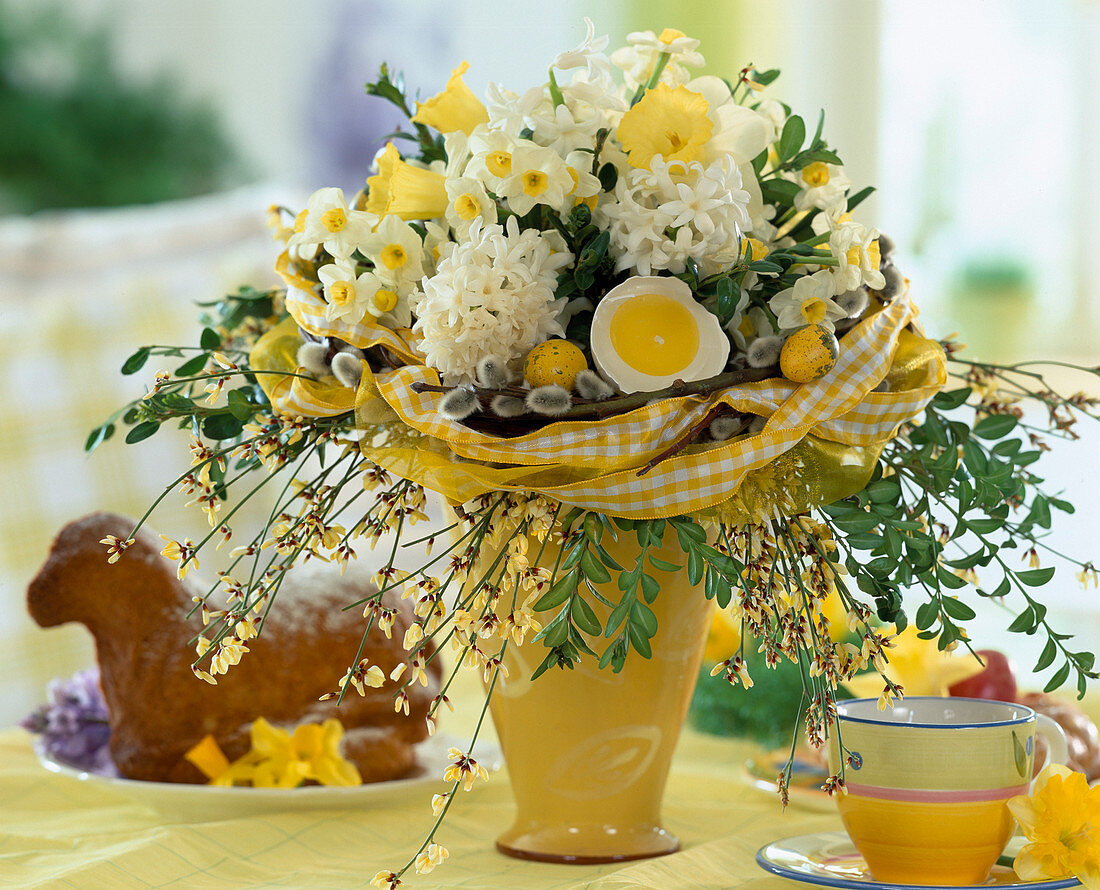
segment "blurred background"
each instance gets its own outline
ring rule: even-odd
[[[1004,361],[1040,356],[1100,364],[1100,215],[1100,91],[1100,1],[1071,0],[977,2],[877,0],[679,1],[531,2],[442,4],[396,4],[362,0],[251,0],[0,2],[0,493],[0,726],[15,721],[42,699],[46,680],[92,663],[91,645],[82,627],[42,632],[25,616],[24,590],[60,525],[96,508],[139,515],[186,461],[186,439],[166,431],[136,447],[112,441],[87,458],[81,449],[87,433],[148,383],[152,373],[122,378],[117,369],[138,344],[195,342],[194,305],[245,283],[268,285],[275,250],[263,222],[269,204],[297,207],[319,185],[359,189],[384,135],[397,123],[386,104],[362,91],[383,62],[406,73],[410,94],[434,95],[460,60],[472,62],[467,81],[480,95],[491,78],[517,91],[544,81],[551,58],[583,39],[585,13],[620,46],[628,31],[676,27],[699,39],[711,73],[733,75],[747,63],[783,70],[770,92],[810,119],[827,107],[825,132],[857,186],[876,184],[880,190],[857,214],[893,237],[932,335],[960,332],[974,355]],[[1056,528],[1056,547],[1099,559],[1092,530],[1100,524],[1097,431],[1084,428],[1082,442],[1057,446],[1045,474],[1079,509]],[[1100,641],[1100,600],[1063,570],[1047,593],[1051,617],[1094,649]],[[981,645],[1006,648],[1028,669],[1042,642],[1006,634],[1011,616],[989,605],[972,632]],[[153,525],[180,538],[205,524],[172,496],[154,517]],[[1096,386],[1065,372],[1066,389]]]

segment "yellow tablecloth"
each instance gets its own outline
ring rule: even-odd
[[[271,887],[334,889],[368,886],[377,869],[397,867],[415,849],[431,822],[430,787],[380,798],[372,809],[278,812],[245,818],[184,824],[101,787],[44,771],[32,752],[31,737],[20,729],[0,731],[0,887],[114,890],[153,888],[212,890]],[[437,839],[450,849],[450,859],[430,875],[409,879],[410,888],[456,887],[555,890],[711,890],[750,886],[755,890],[778,890],[791,884],[762,872],[754,862],[755,851],[770,840],[811,832],[841,829],[838,816],[793,806],[782,813],[775,797],[747,786],[739,773],[753,747],[745,742],[704,736],[685,729],[670,777],[664,810],[665,826],[682,838],[682,852],[658,859],[606,866],[572,866],[522,862],[497,854],[492,839],[511,822],[512,805],[506,776],[502,775],[456,800]]]

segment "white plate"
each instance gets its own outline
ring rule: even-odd
[[[310,786],[288,789],[233,787],[143,781],[98,775],[53,758],[36,741],[35,750],[41,765],[48,770],[125,797],[136,803],[150,807],[174,822],[216,821],[268,813],[322,809],[350,809],[377,805],[386,799],[403,798],[410,794],[426,795],[431,785],[443,790],[442,774],[450,762],[446,752],[451,747],[464,748],[469,741],[445,734],[438,734],[414,746],[422,772],[416,776],[348,787]],[[502,754],[496,746],[479,742],[474,749],[474,758],[490,772],[498,771],[503,764]]]
[[[764,846],[756,855],[757,864],[766,871],[796,881],[845,890],[943,890],[942,886],[908,885],[876,881],[871,875],[866,864],[847,835],[842,832],[822,832],[783,839]],[[1025,881],[1017,877],[1010,867],[995,864],[989,877],[982,885],[966,885],[972,887],[1025,890],[1059,890],[1080,885],[1076,878],[1036,881]],[[1021,836],[1010,840],[1006,855],[1014,856],[1025,841]]]

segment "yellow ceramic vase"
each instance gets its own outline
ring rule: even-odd
[[[572,670],[551,668],[533,682],[529,678],[548,652],[542,642],[529,639],[521,646],[510,646],[506,655],[507,679],[501,678],[493,695],[492,714],[499,735],[517,807],[515,823],[497,839],[497,847],[506,854],[534,860],[588,864],[644,858],[676,852],[680,841],[661,826],[660,808],[670,763],[698,675],[713,605],[698,588],[690,587],[685,571],[666,573],[647,567],[662,586],[652,607],[659,624],[649,660],[631,650],[621,673],[599,668],[589,656]],[[620,565],[632,566],[638,551],[634,534],[620,534],[618,542],[605,535],[603,544]],[[683,566],[684,558],[671,531],[655,556]],[[602,595],[616,603],[621,595],[613,580],[601,588]],[[611,610],[590,598],[604,625]],[[593,647],[600,653],[609,641],[593,641]]]

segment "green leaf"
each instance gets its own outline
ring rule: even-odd
[[[876,190],[874,187],[868,186],[848,198],[847,205],[847,211],[853,210]]]
[[[589,550],[585,549],[580,560],[580,567],[586,577],[595,583],[600,584],[610,582],[611,576],[607,569],[596,558]]]
[[[559,646],[566,641],[568,637],[569,623],[566,619],[566,611],[564,608],[553,621],[544,628],[535,639],[542,639],[547,646]]]
[[[953,410],[959,407],[965,403],[972,393],[970,386],[961,388],[937,393],[933,400],[933,405],[938,408],[947,411]]]
[[[558,660],[557,651],[551,650],[544,659],[531,675],[531,681],[536,679],[552,666],[556,665]]]
[[[158,431],[160,425],[159,421],[144,421],[131,428],[125,438],[126,444],[133,444],[148,438]]]
[[[1053,576],[1055,572],[1055,567],[1047,567],[1043,568],[1021,571],[1016,573],[1017,580],[1028,586],[1037,587],[1047,583]]]
[[[660,588],[659,584],[652,576],[643,573],[640,580],[643,596],[647,603],[653,603],[659,594]]]
[[[879,527],[881,523],[881,518],[869,512],[859,511],[858,512],[833,520],[834,524],[842,531],[849,533],[859,533],[868,532]]]
[[[971,441],[967,441],[963,447],[963,453],[964,461],[968,469],[976,476],[984,476],[988,471],[988,461],[984,452],[980,446]]]
[[[937,578],[942,586],[951,589],[959,589],[965,587],[967,582],[946,569],[937,569]]]
[[[650,638],[656,634],[658,627],[658,622],[656,617],[652,610],[645,604],[639,601],[635,601],[631,608],[631,616],[634,621],[642,626]]]
[[[630,611],[635,598],[632,592],[624,595],[609,617],[604,632],[604,636],[610,638],[616,631]]]
[[[227,406],[231,414],[240,421],[248,421],[252,416],[255,410],[255,406],[250,401],[246,390],[237,389],[229,392],[227,398]]]
[[[85,442],[84,446],[84,450],[90,453],[101,444],[112,436],[115,431],[115,427],[113,423],[106,423],[92,430]]]
[[[701,544],[706,542],[706,531],[696,521],[683,517],[673,517],[671,521],[678,534],[682,533],[692,540]]]
[[[1034,613],[1030,606],[1019,614],[1008,627],[1008,631],[1015,633],[1032,633],[1038,624]]]
[[[801,149],[806,137],[806,128],[803,119],[797,115],[793,115],[786,120],[777,147],[780,161],[785,161],[791,158]]]
[[[997,414],[985,417],[976,423],[973,429],[973,434],[981,438],[989,440],[1002,438],[1015,429],[1018,423],[1017,418],[1008,414]]]
[[[919,630],[925,630],[931,627],[936,621],[939,615],[939,609],[937,603],[933,600],[928,600],[921,605],[917,610],[916,617],[916,624]]]
[[[954,619],[960,621],[967,621],[973,619],[976,615],[975,611],[967,604],[955,598],[946,596],[942,598],[942,607],[945,612]]]
[[[1062,686],[1068,678],[1071,665],[1066,661],[1062,666],[1052,677],[1044,687],[1043,692],[1050,692]]]
[[[768,179],[760,183],[762,197],[766,203],[788,205],[793,205],[795,198],[801,190],[797,183],[779,179]]]
[[[579,574],[575,571],[570,571],[555,582],[546,593],[541,596],[533,605],[534,611],[545,611],[560,605],[576,590],[579,582]]]
[[[833,151],[825,148],[819,148],[799,153],[794,160],[792,165],[797,171],[812,163],[821,162],[829,164],[840,165],[843,163],[839,156]]]
[[[604,191],[610,192],[614,191],[618,177],[618,169],[610,162],[604,164],[600,169],[598,175],[601,185]]]
[[[649,563],[656,569],[666,572],[674,572],[679,571],[681,567],[677,564],[664,560],[649,553],[648,558]]]
[[[592,607],[581,596],[574,596],[571,601],[570,614],[575,624],[584,632],[594,636],[600,635],[603,629]]]
[[[623,568],[607,551],[601,543],[596,543],[595,548],[601,562],[609,569],[618,572],[622,572]]]
[[[1043,671],[1052,664],[1057,654],[1057,647],[1053,638],[1048,640],[1033,670],[1036,673]]]
[[[628,623],[628,633],[631,644],[639,654],[646,658],[650,658],[652,654],[649,640],[645,635],[644,630],[639,624]]]
[[[693,586],[697,586],[702,579],[704,568],[704,562],[696,549],[692,549],[687,552],[687,571],[689,583]]]
[[[136,351],[126,359],[121,368],[122,375],[132,375],[141,369],[147,361],[150,355],[150,347],[143,346]]]
[[[203,350],[212,350],[220,348],[222,344],[222,340],[219,334],[209,326],[202,330],[200,337],[200,345]]]
[[[723,325],[733,317],[737,302],[737,289],[731,279],[723,276],[717,283],[717,313],[720,321]]]
[[[872,483],[864,489],[868,494],[873,503],[896,503],[901,494],[901,487],[899,483],[891,479],[882,479]]]
[[[176,368],[175,373],[177,377],[188,377],[196,375],[205,368],[208,360],[208,355],[205,353],[200,353]]]
[[[239,435],[244,427],[242,421],[229,412],[209,415],[202,423],[202,429],[203,435],[210,439],[219,440],[232,439]]]

